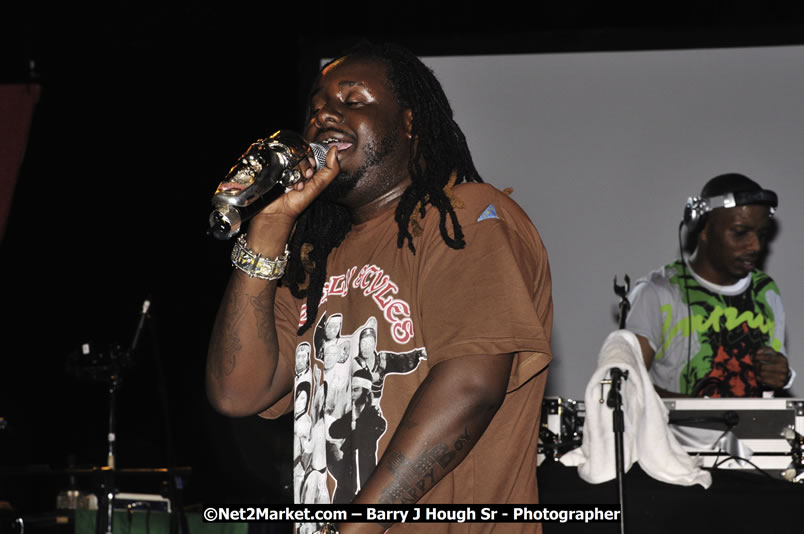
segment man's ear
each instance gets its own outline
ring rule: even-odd
[[[407,135],[410,139],[412,136],[413,118],[412,109],[407,109],[403,111],[403,120]]]
[[[700,231],[698,233],[697,238],[697,242],[706,244],[708,241],[708,230],[710,229],[711,221],[711,217],[706,217],[706,220],[704,221]]]

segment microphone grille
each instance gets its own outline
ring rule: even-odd
[[[316,164],[316,171],[326,166],[326,155],[328,150],[326,146],[316,143],[308,143],[313,153]]]

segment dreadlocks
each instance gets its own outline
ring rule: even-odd
[[[452,186],[462,182],[482,182],[473,162],[464,134],[453,118],[453,112],[443,89],[431,70],[414,55],[403,48],[389,44],[362,44],[345,54],[350,58],[364,58],[378,60],[386,65],[388,83],[402,109],[411,109],[413,116],[408,167],[412,182],[401,197],[395,213],[395,219],[399,228],[397,245],[401,248],[407,239],[408,247],[415,255],[413,237],[421,233],[419,221],[424,217],[428,203],[440,212],[440,232],[446,244],[452,248],[459,249],[465,246],[464,236],[455,211],[459,204],[452,194]],[[299,217],[289,243],[290,255],[287,272],[283,281],[296,298],[307,298],[307,319],[298,332],[299,336],[310,328],[317,314],[321,294],[327,277],[326,266],[327,258],[332,249],[338,247],[351,229],[351,217],[347,208],[319,197]],[[448,230],[448,218],[452,228],[452,236]]]

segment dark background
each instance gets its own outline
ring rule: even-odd
[[[211,410],[203,393],[203,368],[208,337],[217,304],[231,269],[228,258],[231,245],[205,236],[210,198],[219,180],[250,143],[281,128],[298,129],[308,86],[322,57],[332,57],[360,38],[398,41],[420,55],[444,55],[804,44],[804,17],[800,6],[739,8],[724,2],[641,12],[556,4],[509,8],[500,4],[453,9],[422,2],[388,5],[341,3],[291,5],[130,1],[58,5],[36,2],[0,8],[0,83],[37,82],[42,88],[0,252],[3,316],[0,333],[0,414],[9,424],[0,434],[0,497],[23,512],[53,509],[57,492],[67,486],[65,477],[26,474],[36,469],[105,466],[109,392],[104,384],[74,377],[68,364],[83,343],[91,342],[99,354],[131,342],[144,298],[152,299],[151,314],[131,367],[124,370],[118,395],[117,464],[119,468],[189,466],[193,471],[186,488],[185,502],[278,502],[288,498],[284,486],[290,482],[290,422],[224,418]],[[153,480],[121,479],[119,489],[148,491]]]

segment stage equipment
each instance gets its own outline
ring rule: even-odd
[[[266,139],[260,139],[251,145],[220,183],[212,199],[213,210],[209,217],[210,233],[216,238],[224,240],[230,238],[238,233],[242,223],[255,215],[266,206],[304,178],[296,167],[304,158],[311,157],[315,160],[314,169],[319,169],[326,165],[327,146],[314,143],[308,143],[297,133],[281,129]]]
[[[804,398],[730,398],[726,399],[698,398],[668,398],[663,401],[669,412],[669,424],[672,432],[687,453],[700,458],[702,467],[712,469],[724,469],[748,472],[762,472],[773,478],[804,484],[804,466],[802,454],[804,447]],[[562,455],[582,445],[586,410],[584,402],[562,397],[545,397],[542,406],[538,464],[547,460],[560,461]]]
[[[120,510],[132,511],[136,509],[145,509],[149,511],[159,511],[171,513],[171,505],[170,500],[160,495],[152,494],[119,492],[115,495],[114,508]]]
[[[558,461],[565,453],[581,446],[583,435],[583,427],[585,415],[584,401],[577,401],[560,397],[545,397],[542,404],[537,461],[540,465],[545,459]]]
[[[790,443],[791,447],[791,455],[793,460],[788,468],[782,472],[782,477],[791,482],[804,483],[804,466],[802,463],[802,449],[804,449],[804,437],[799,433],[789,424],[781,433],[782,437]]]
[[[119,497],[117,475],[123,472],[118,469],[116,458],[116,399],[125,371],[135,365],[140,340],[147,321],[151,329],[156,376],[164,411],[168,468],[164,470],[169,479],[167,486],[168,499],[173,503],[172,509],[177,513],[170,515],[170,530],[172,534],[178,534],[180,521],[185,533],[187,529],[181,501],[181,489],[183,485],[180,472],[176,466],[167,406],[167,393],[154,323],[146,320],[150,317],[151,299],[146,298],[142,306],[138,322],[130,344],[125,350],[118,344],[112,344],[102,350],[90,343],[86,343],[68,356],[67,369],[74,377],[104,384],[108,387],[108,412],[107,455],[106,466],[95,471],[95,479],[99,481],[98,500],[98,534],[112,534],[113,528],[114,510],[122,504],[116,502]],[[163,499],[153,495],[151,499],[138,499],[143,502]],[[125,509],[132,509],[131,502],[123,503]]]
[[[804,431],[804,399],[788,398],[728,398],[720,399],[674,398],[663,400],[669,411],[669,422],[675,436],[687,452],[700,458],[704,467],[724,469],[761,470],[774,477],[801,482],[801,435]]]

